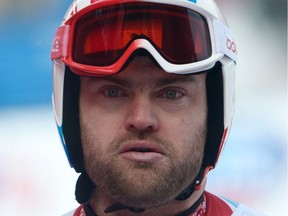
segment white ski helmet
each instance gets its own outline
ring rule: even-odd
[[[130,57],[138,50],[142,50],[151,55],[165,72],[179,74],[190,74],[209,71],[206,82],[207,86],[208,115],[207,132],[205,151],[202,167],[198,176],[193,181],[190,187],[177,198],[184,199],[191,195],[194,190],[200,188],[202,181],[209,170],[214,168],[221,153],[229,131],[234,110],[234,85],[235,67],[237,59],[237,51],[233,36],[224,18],[214,0],[78,0],[74,0],[67,12],[60,27],[58,28],[52,45],[51,58],[53,62],[53,107],[56,121],[62,142],[71,166],[79,173],[86,174],[83,162],[83,155],[80,135],[79,116],[79,76],[107,76],[112,75],[120,71]],[[81,203],[86,202],[93,187],[83,189],[83,184],[77,187],[88,192],[76,192],[76,198]]]

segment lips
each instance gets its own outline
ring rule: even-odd
[[[141,152],[145,153],[143,152],[152,152],[154,151],[148,148],[137,147],[132,149],[130,150],[132,151]]]
[[[120,153],[121,156],[126,160],[142,163],[154,163],[160,160],[165,156],[163,151],[161,147],[157,144],[152,142],[146,141],[130,141],[122,146]]]

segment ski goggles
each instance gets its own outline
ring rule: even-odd
[[[100,4],[100,6],[95,4],[73,16],[62,26],[58,28],[53,44],[51,55],[52,60],[61,59],[66,65],[70,66],[71,70],[79,75],[96,76],[111,75],[117,73],[123,66],[134,52],[139,49],[144,49],[149,52],[162,68],[168,72],[181,74],[197,72],[213,67],[216,61],[222,58],[225,54],[235,61],[237,54],[235,43],[232,39],[232,35],[228,28],[220,22],[212,19],[207,15],[202,15],[194,9],[172,5],[149,2],[131,2],[111,4],[108,0],[106,5]]]

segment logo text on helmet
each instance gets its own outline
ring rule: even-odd
[[[226,45],[228,49],[234,53],[237,53],[237,50],[236,45],[234,41],[235,40],[232,40],[227,37],[227,40]]]
[[[56,35],[53,41],[52,46],[52,52],[59,52],[59,41],[61,37],[58,35]]]

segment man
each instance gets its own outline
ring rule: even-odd
[[[230,126],[234,105],[234,76],[237,52],[233,36],[213,0],[167,0],[159,2],[152,0],[76,0],[72,4],[56,34],[53,44],[51,56],[53,63],[53,101],[55,116],[64,147],[71,165],[81,174],[77,182],[75,195],[80,207],[68,215],[116,215],[147,215],[151,216],[202,215],[224,216],[229,215],[262,215],[246,207],[216,196],[205,191],[206,176],[209,170],[214,168],[225,142]]]

